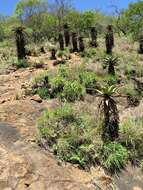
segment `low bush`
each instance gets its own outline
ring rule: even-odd
[[[40,87],[42,88],[38,88],[34,90],[34,94],[38,94],[42,99],[46,99],[50,98],[50,96],[49,89],[45,87]]]
[[[26,59],[20,60],[15,59],[15,61],[14,59],[12,64],[14,67],[15,65],[17,69],[21,68],[25,68],[29,66],[29,65]]]
[[[53,78],[52,78],[50,82],[52,90],[52,96],[54,97],[58,97],[58,94],[59,96],[61,92],[62,93],[65,83],[65,79],[61,76],[57,76]]]
[[[130,157],[131,160],[139,160],[143,158],[143,119],[139,118],[141,119],[128,119],[121,123],[120,126],[120,142],[131,152]]]
[[[85,168],[96,163],[98,159],[99,151],[101,149],[102,145],[102,141],[97,131],[96,125],[93,118],[87,115],[81,115],[75,112],[72,107],[68,105],[64,105],[66,106],[62,108],[62,107],[58,108],[53,111],[45,111],[41,117],[38,122],[38,126],[40,134],[40,139],[45,139],[40,141],[42,142],[52,148],[52,149],[57,156],[62,160],[76,164],[77,164],[83,168]]]
[[[62,98],[66,99],[67,101],[74,102],[75,100],[79,100],[83,98],[85,94],[85,88],[77,81],[69,81],[65,82],[65,85],[63,89]]]
[[[96,74],[92,72],[84,71],[80,73],[79,74],[80,82],[87,88],[95,88],[96,82],[97,82],[96,79]]]
[[[102,166],[106,169],[112,173],[118,172],[126,166],[128,159],[128,153],[127,149],[122,146],[121,144],[115,143],[108,143],[110,144],[106,144],[103,146],[102,153]]]
[[[32,83],[33,85],[38,84],[45,82],[45,78],[49,78],[49,72],[47,71],[41,71],[35,75],[32,80]]]
[[[93,58],[97,55],[96,49],[91,48],[83,52],[80,52],[80,56],[82,57]]]
[[[119,81],[117,76],[110,75],[106,76],[104,79],[103,77],[103,81],[107,83],[109,85],[116,85],[118,82]]]

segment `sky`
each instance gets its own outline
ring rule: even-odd
[[[112,7],[111,9],[111,5],[115,5],[119,7],[118,8],[122,9],[123,8],[127,8],[129,3],[136,2],[139,0],[72,0],[75,8],[81,11],[88,10],[100,10],[108,14],[112,14],[114,12],[113,9]],[[10,14],[14,13],[15,7],[17,2],[21,1],[19,0],[0,0],[0,13],[4,15],[12,15]],[[51,0],[49,0],[50,3]]]

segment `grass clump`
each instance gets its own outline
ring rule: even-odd
[[[34,93],[39,95],[42,99],[46,99],[50,98],[50,94],[48,88],[44,87],[40,88],[37,88],[34,92]]]
[[[59,75],[51,79],[50,83],[52,88],[52,95],[53,97],[57,97],[61,94],[59,93],[62,93],[64,87],[65,81],[65,79],[61,76]]]
[[[19,60],[15,59],[14,61],[13,59],[13,64],[11,64],[17,68],[17,69],[22,68],[27,68],[29,65],[27,61],[28,60],[22,59],[24,60]]]
[[[84,72],[79,73],[79,77],[82,84],[84,85],[86,89],[91,88],[91,89],[95,88],[96,82],[97,82],[96,79],[96,74],[92,72],[86,71],[82,71]]]
[[[139,118],[141,119],[128,119],[121,123],[120,128],[120,141],[123,145],[127,147],[127,148],[131,153],[130,158],[133,162],[134,160],[136,161],[142,159],[143,155],[143,119]]]
[[[103,167],[112,173],[118,172],[126,166],[128,159],[128,153],[127,149],[120,144],[116,143],[108,143],[110,144],[106,144],[103,146],[102,153],[102,160],[103,158],[102,163]]]
[[[70,102],[74,102],[75,100],[79,100],[83,99],[83,98],[85,94],[85,88],[77,81],[67,81],[65,84],[65,85],[63,89],[62,98],[63,98]]]
[[[86,115],[81,115],[75,112],[71,106],[67,105],[64,106],[66,107],[61,107],[56,109],[52,111],[45,111],[41,117],[38,122],[38,126],[40,134],[40,139],[44,139],[44,143],[50,147],[51,147],[55,154],[62,160],[73,163],[73,164],[77,164],[83,168],[85,168],[96,163],[97,161],[98,155],[102,145],[102,142],[97,132],[94,120],[90,116]]]

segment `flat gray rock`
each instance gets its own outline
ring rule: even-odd
[[[20,139],[20,135],[17,129],[4,122],[0,122],[0,144],[2,144],[6,146],[13,146],[11,145]]]

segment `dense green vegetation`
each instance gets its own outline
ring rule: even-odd
[[[42,0],[23,0],[18,3],[14,15],[10,17],[0,17],[0,52],[3,68],[13,67],[17,70],[22,68],[26,70],[29,67],[34,70],[38,70],[32,78],[28,87],[24,89],[25,96],[39,95],[42,100],[47,101],[51,100],[56,101],[58,105],[52,109],[44,111],[38,121],[39,137],[39,143],[46,147],[50,148],[59,159],[76,164],[85,169],[89,169],[91,166],[100,165],[107,170],[113,173],[125,168],[129,161],[142,166],[143,161],[143,119],[137,116],[120,121],[121,111],[127,107],[138,107],[143,97],[143,84],[141,80],[143,77],[143,32],[143,16],[141,12],[143,9],[143,2],[139,1],[138,3],[130,4],[127,10],[120,11],[118,15],[114,16],[108,16],[98,11],[94,11],[78,12],[70,6],[69,1],[56,1],[51,5]],[[15,46],[14,38],[16,42],[16,48]]]

